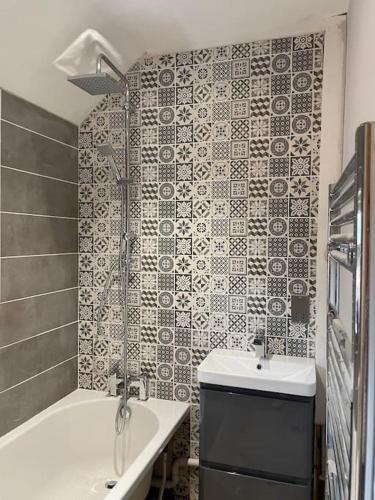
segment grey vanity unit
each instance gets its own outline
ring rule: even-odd
[[[314,361],[291,358],[292,368],[287,365],[288,358],[275,357],[267,360],[259,360],[251,353],[238,353],[234,351],[213,351],[199,369],[198,375],[201,386],[200,467],[200,500],[312,500],[315,370]],[[293,367],[299,375],[294,378],[294,385],[289,383],[293,375]]]

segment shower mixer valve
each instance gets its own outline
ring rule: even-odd
[[[127,400],[129,397],[131,388],[135,388],[139,390],[137,398],[141,401],[145,401],[149,399],[149,380],[148,376],[144,372],[138,376],[127,376]],[[113,373],[109,378],[109,387],[108,396],[116,397],[122,395],[124,391],[124,377],[120,376],[119,377],[117,373]]]

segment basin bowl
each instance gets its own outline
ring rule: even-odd
[[[214,349],[198,367],[198,381],[201,383],[271,392],[310,397],[315,395],[316,389],[316,379],[315,360],[310,358],[272,355],[266,358],[258,358],[253,352]]]

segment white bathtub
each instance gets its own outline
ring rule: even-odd
[[[115,437],[114,422],[118,399],[107,397],[104,393],[85,390],[77,390],[10,432],[0,439],[0,500],[87,500],[91,499],[122,500],[143,500],[150,484],[152,465],[188,412],[188,404],[162,400],[150,399],[146,402],[130,401],[132,416],[122,437]],[[105,484],[107,480],[118,480],[117,485],[111,490],[106,489]]]

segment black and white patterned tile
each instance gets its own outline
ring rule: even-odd
[[[132,258],[129,288],[128,358],[130,371],[146,371],[151,379],[152,394],[159,398],[191,402],[190,453],[195,457],[199,452],[199,389],[196,377],[196,368],[212,348],[251,350],[254,337],[265,334],[268,352],[298,356],[315,356],[316,233],[321,115],[322,65],[324,36],[319,33],[143,58],[128,73],[134,112],[131,117],[130,144],[131,178],[129,213],[132,236]],[[82,124],[80,131],[79,172],[79,247],[80,387],[104,389],[109,375],[114,369],[122,369],[122,330],[117,276],[105,310],[101,330],[97,331],[95,317],[108,270],[116,260],[120,214],[119,194],[106,161],[94,148],[96,143],[110,140],[121,163],[124,157],[122,96],[112,95],[106,97]],[[291,323],[290,310],[291,295],[310,295],[311,316],[309,325]],[[180,484],[175,498],[187,498],[188,484]],[[188,443],[178,439],[178,454],[185,453]],[[196,485],[192,477],[191,498],[197,498]]]

